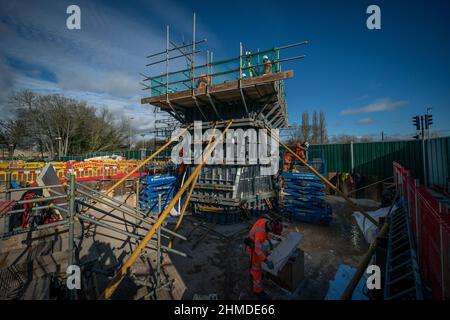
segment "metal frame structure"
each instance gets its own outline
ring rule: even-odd
[[[142,240],[137,247],[124,263],[119,271],[111,281],[105,290],[102,295],[102,299],[110,299],[130,269],[139,257],[146,246],[150,241],[163,223],[165,219],[191,183],[195,184],[199,173],[207,160],[211,155],[216,146],[223,140],[225,134],[232,124],[233,120],[230,120],[221,135],[213,143],[211,138],[203,156],[201,163],[197,165],[196,169],[194,171],[189,177],[177,193],[159,216],[159,217],[150,230]]]
[[[140,230],[148,230],[154,226],[157,220],[144,211],[140,210],[139,206],[134,207],[88,186],[75,181],[75,176],[72,172],[66,179],[69,183],[55,185],[12,189],[6,188],[3,192],[9,200],[11,193],[43,189],[52,190],[58,188],[65,187],[66,193],[55,196],[43,197],[34,199],[17,201],[16,204],[37,203],[45,203],[34,207],[32,211],[37,211],[42,209],[53,208],[66,214],[63,220],[55,222],[31,227],[26,229],[14,230],[0,234],[0,239],[8,238],[23,233],[46,229],[50,230],[58,226],[64,226],[68,228],[68,265],[73,265],[75,261],[75,221],[79,220],[90,225],[98,226],[140,242],[144,238],[135,231]],[[161,274],[162,253],[171,253],[186,257],[186,254],[162,244],[162,239],[170,239],[177,238],[186,241],[185,237],[159,224],[157,228],[157,237],[148,242],[145,247],[156,251],[158,258],[156,262],[156,283],[152,283],[153,293],[157,298],[158,291],[171,285],[170,283],[162,282],[160,278]],[[75,290],[68,290],[67,299],[76,299]],[[11,210],[6,214],[2,216],[6,223],[8,215],[24,211],[19,210]],[[87,213],[87,208],[104,216],[96,217]],[[66,199],[67,203],[59,204],[53,202],[59,199]],[[139,192],[139,184],[135,189],[137,199]],[[118,228],[117,224],[121,224],[127,228],[124,229]],[[105,216],[114,221],[102,221]],[[77,206],[82,206],[85,210],[77,210]],[[132,232],[126,231],[129,226],[133,228]],[[103,204],[103,209],[95,204]],[[82,233],[79,237],[85,237]]]
[[[151,58],[164,55],[166,59],[162,59],[146,64],[154,68],[165,63],[165,73],[153,76],[144,75],[143,90],[150,90],[152,96],[141,100],[142,104],[150,104],[171,116],[183,124],[190,124],[198,120],[202,120],[202,130],[207,130],[216,126],[220,129],[226,125],[228,120],[233,119],[232,128],[252,129],[257,128],[281,128],[287,126],[287,108],[284,96],[284,80],[294,76],[292,71],[281,72],[281,63],[304,58],[304,55],[292,56],[284,59],[280,58],[280,51],[309,44],[305,41],[253,53],[245,52],[242,41],[239,45],[239,55],[235,58],[219,61],[213,61],[213,52],[206,51],[206,63],[196,65],[196,58],[199,52],[197,45],[205,41],[196,41],[196,17],[194,13],[192,36],[192,41],[177,47],[170,39],[168,26],[166,30],[166,50],[147,56]],[[271,176],[260,176],[261,164],[251,165],[206,165],[199,175],[197,184],[192,193],[191,201],[195,212],[202,212],[205,207],[221,212],[252,210],[261,211],[267,208],[266,199],[275,198],[275,193]],[[261,69],[266,65],[261,60],[264,55],[269,55],[274,73],[266,74]],[[179,70],[172,68],[172,60],[186,58],[187,68]],[[199,88],[197,86],[201,79],[207,82],[206,86]],[[195,166],[188,165],[188,172],[194,172]],[[244,72],[252,76],[244,77]]]
[[[191,198],[194,200],[207,185],[207,172],[216,167],[204,164],[230,128],[266,128],[275,140],[332,189],[340,195],[378,227],[382,227],[374,219],[283,143],[273,134],[272,129],[287,126],[287,116],[283,81],[293,76],[293,71],[281,71],[280,62],[302,59],[304,55],[280,59],[279,50],[305,45],[307,41],[252,54],[243,54],[243,47],[240,43],[239,58],[229,59],[239,61],[239,68],[233,68],[225,71],[213,72],[213,67],[225,61],[212,62],[213,53],[208,51],[205,65],[195,66],[196,56],[200,51],[196,47],[207,40],[196,41],[196,18],[194,13],[193,40],[178,47],[169,37],[169,25],[166,29],[166,50],[147,56],[150,59],[164,54],[166,59],[148,63],[148,67],[165,63],[165,75],[152,77],[145,75],[143,80],[144,90],[164,89],[159,96],[141,99],[143,104],[150,103],[161,109],[186,126],[184,130],[172,138],[159,149],[111,187],[104,193],[75,182],[73,173],[67,179],[66,194],[43,198],[42,201],[50,201],[65,198],[68,204],[52,206],[67,214],[67,218],[54,224],[45,225],[41,228],[50,228],[57,224],[68,225],[70,243],[68,261],[72,262],[74,258],[73,240],[75,236],[74,221],[78,219],[90,224],[103,227],[139,241],[136,247],[121,266],[103,292],[101,298],[110,300],[127,274],[132,279],[139,280],[129,271],[147,247],[157,251],[156,285],[149,295],[156,294],[158,290],[171,285],[171,280],[163,284],[159,278],[161,271],[162,253],[170,252],[184,256],[185,254],[171,248],[171,244],[174,237],[185,240],[186,238],[164,227],[164,221],[187,190],[188,193],[176,229],[181,223],[184,213]],[[202,129],[223,129],[219,138],[211,138],[203,152],[202,162],[191,168],[189,177],[164,209],[160,205],[158,218],[148,217],[145,211],[140,210],[136,200],[136,207],[131,206],[110,196],[108,194],[148,163],[180,137],[187,130],[192,130],[191,121],[200,119],[205,121]],[[259,56],[267,52],[274,52],[276,56],[272,62],[278,67],[275,73],[246,79],[242,75],[244,70],[260,67]],[[235,199],[244,179],[240,173],[248,166],[237,166],[237,174],[230,180],[221,180],[219,173],[210,184],[213,190],[220,190],[220,186],[227,192],[231,190]],[[113,219],[120,224],[130,225],[135,229],[131,232],[122,230],[100,218],[96,218],[87,214],[89,209]],[[185,57],[189,68],[171,73],[169,68],[172,61]],[[228,83],[215,84],[214,77],[239,72],[239,76]],[[197,80],[205,76],[211,80],[205,88],[195,88]],[[258,57],[258,63],[252,66],[242,66],[243,58]],[[171,92],[171,86],[178,84],[182,85],[188,89],[181,92]],[[185,79],[170,82],[170,78],[176,73],[184,75]],[[169,246],[162,246],[161,238],[169,238]],[[157,86],[152,86],[151,81],[160,78],[165,78],[165,82],[158,80]],[[381,236],[387,232],[387,223],[380,230]],[[147,230],[145,237],[137,233],[138,229]],[[113,211],[104,210],[96,204],[107,206]],[[82,210],[76,211],[76,204],[83,206]],[[127,217],[140,221],[132,224]],[[377,244],[372,244],[367,257],[371,256],[370,252]],[[177,56],[170,56],[173,51],[178,51]],[[264,202],[270,207],[270,202],[264,197]],[[138,184],[135,191],[137,196],[140,189]],[[208,71],[200,75],[202,67]],[[122,213],[123,217],[116,215],[114,211]],[[255,178],[257,169],[254,173],[249,179]],[[231,166],[227,166],[226,170],[231,170]],[[258,193],[252,189],[253,195]],[[28,229],[23,232],[32,231]]]
[[[191,123],[195,120],[210,121],[236,119],[246,119],[254,125],[258,126],[259,121],[274,128],[287,126],[287,110],[284,98],[284,85],[282,80],[292,76],[292,72],[282,73],[280,63],[305,58],[304,54],[280,59],[280,51],[308,44],[308,40],[271,49],[254,53],[244,52],[242,42],[239,47],[239,56],[235,58],[213,62],[213,52],[206,50],[206,64],[196,65],[196,57],[200,52],[198,45],[205,43],[206,39],[196,40],[196,16],[194,12],[193,18],[192,41],[178,45],[170,39],[170,27],[166,26],[166,49],[147,56],[147,58],[154,58],[164,55],[165,59],[147,63],[146,66],[156,68],[164,63],[165,73],[154,76],[150,76],[140,73],[144,78],[141,83],[144,90],[149,90],[155,93],[164,105],[155,104],[155,99],[149,98],[142,99],[143,104],[149,103],[164,111],[181,123]],[[281,73],[284,77],[275,77],[271,79],[271,75],[266,75],[265,79],[259,79],[260,82],[269,79],[268,83],[276,84],[268,93],[262,92],[259,88],[264,89],[257,83],[243,77],[243,71],[254,70],[265,66],[260,61],[260,56],[270,53],[273,54],[272,64],[277,73]],[[237,81],[238,95],[235,100],[222,99],[220,94],[213,88],[221,84],[214,82],[215,78],[237,74],[224,82]],[[187,92],[196,111],[192,110],[173,98],[174,88],[177,84]],[[180,70],[172,70],[172,62],[181,58],[186,60],[187,68]],[[202,78],[208,81],[207,87],[199,92],[196,82]],[[256,64],[243,66],[244,59],[256,59]],[[228,66],[229,63],[235,64],[239,63],[239,66]],[[213,70],[220,67],[225,70]],[[242,108],[246,112],[241,112]]]
[[[179,112],[177,107],[171,104],[168,96],[170,91],[171,91],[170,86],[174,84],[169,82],[169,76],[171,75],[170,68],[170,62],[184,57],[188,66],[186,70],[180,71],[188,78],[187,83],[191,82],[191,87],[187,84],[183,83],[187,89],[191,89],[194,87],[195,75],[195,55],[201,52],[201,50],[197,50],[195,46],[206,42],[208,39],[196,40],[196,15],[194,12],[193,17],[193,37],[192,42],[185,43],[184,40],[182,45],[178,45],[170,39],[170,28],[168,24],[166,27],[166,50],[148,55],[146,58],[152,58],[165,55],[165,59],[163,59],[152,62],[146,64],[147,67],[155,66],[165,63],[165,83],[161,83],[156,86],[151,87],[151,82],[148,84],[146,83],[160,77],[151,77],[141,73],[144,78],[141,82],[143,86],[143,90],[149,90],[151,89],[160,91],[157,88],[165,88],[166,101],[169,105],[171,110],[166,110],[170,115],[177,120],[182,123],[184,122],[182,117]],[[181,53],[175,56],[170,56],[170,53],[175,51]],[[191,53],[187,50],[191,48]],[[209,51],[207,59],[209,59]]]

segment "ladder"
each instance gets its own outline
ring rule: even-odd
[[[423,300],[423,295],[422,286],[412,232],[410,220],[403,206],[394,211],[390,217],[390,227],[388,237],[388,242],[384,297],[385,300]]]

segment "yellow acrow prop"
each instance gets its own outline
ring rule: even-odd
[[[128,271],[136,261],[148,243],[176,203],[190,184],[197,176],[205,163],[217,145],[222,141],[225,134],[234,120],[230,120],[228,124],[218,139],[217,138],[208,150],[205,153],[200,164],[198,164],[194,171],[187,180],[161,214],[158,219],[147,234],[141,241],[136,249],[126,261],[120,269],[117,275],[111,280],[101,297],[103,299],[110,299],[113,294],[118,287]]]
[[[352,207],[360,212],[371,222],[376,226],[380,227],[379,223],[363,209],[358,205],[354,202],[327,179],[324,177],[304,160],[279,139],[278,136],[273,135],[273,133],[269,130],[268,130],[273,139],[286,149],[289,152],[299,160],[305,166],[316,175],[325,183],[332,189],[346,200]]]
[[[224,210],[225,209],[217,207],[209,206],[203,206],[199,205],[198,208],[200,211],[216,213],[223,212]]]
[[[179,218],[173,231],[176,232],[179,228],[180,227],[184,217],[184,214],[186,210],[193,192],[198,179],[199,174],[200,175],[200,171],[194,179],[188,192],[188,194],[181,210]],[[213,133],[208,141],[207,146],[207,148],[210,144],[212,140],[215,135],[215,127],[216,129],[215,123],[213,129],[214,129]],[[174,237],[172,236],[169,242],[168,247],[171,248],[173,247],[173,243]]]

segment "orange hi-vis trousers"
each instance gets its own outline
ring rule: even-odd
[[[252,289],[254,293],[260,293],[264,291],[263,287],[262,278],[263,276],[262,269],[261,265],[263,261],[259,261],[258,257],[254,257],[257,255],[248,247],[247,246],[247,251],[249,254],[249,258],[252,259],[252,263],[250,268],[250,272],[252,279]],[[252,253],[253,255],[253,260],[252,257]]]
[[[252,278],[253,286],[253,293],[259,293],[263,292],[262,275],[262,270],[261,263],[267,258],[266,249],[267,251],[266,242],[270,237],[266,230],[266,224],[269,220],[265,218],[262,218],[257,221],[251,229],[249,233],[248,237],[253,240],[254,246],[253,250],[247,245],[247,251],[251,260],[250,273]]]

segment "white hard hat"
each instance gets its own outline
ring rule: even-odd
[[[250,51],[246,51],[245,54],[247,55],[251,55],[251,52]]]
[[[309,142],[306,141],[304,144],[304,145],[307,149],[309,146]]]
[[[269,59],[267,55],[264,55],[263,58],[263,60],[268,60]]]

